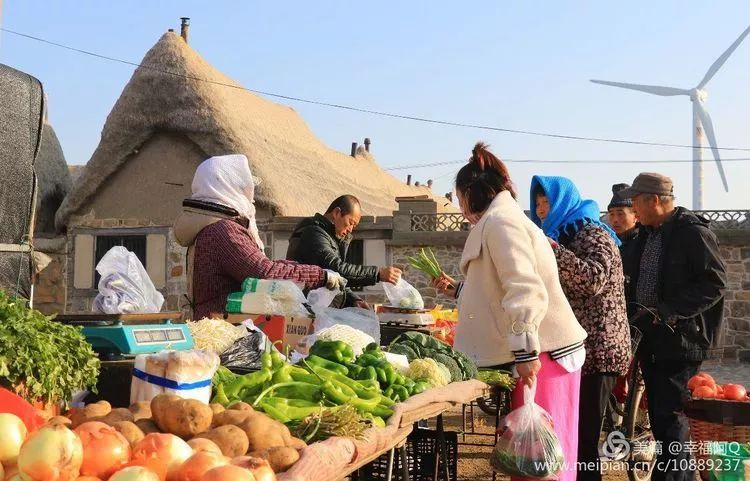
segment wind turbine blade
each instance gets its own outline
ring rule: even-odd
[[[720,155],[716,145],[716,140],[712,122],[711,119],[702,102],[698,100],[694,100],[697,102],[697,110],[703,129],[713,153],[725,191],[728,191],[728,185],[725,173],[720,159]]]
[[[634,90],[640,91],[661,96],[689,95],[691,91],[687,90],[670,87],[623,83],[599,80],[591,80],[591,82],[598,84]]]
[[[744,39],[750,32],[750,25],[737,39],[711,66],[708,70],[702,81],[698,84],[697,89],[703,89],[706,85],[713,77]]]

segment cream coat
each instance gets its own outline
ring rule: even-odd
[[[455,342],[455,348],[468,354],[482,367],[508,363],[515,361],[514,352],[539,353],[556,351],[579,343],[586,338],[586,332],[579,324],[561,288],[555,256],[546,236],[525,214],[509,192],[505,191],[498,195],[469,234],[461,260],[461,270],[466,279],[459,297],[459,319]]]

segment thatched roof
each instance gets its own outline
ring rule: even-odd
[[[35,231],[36,234],[55,233],[55,214],[69,191],[72,183],[67,164],[59,141],[51,125],[45,124],[43,129],[39,153],[35,161],[34,168],[37,178],[38,191],[37,195]]]
[[[249,158],[252,172],[262,180],[256,200],[261,206],[269,207],[274,215],[301,216],[324,210],[335,197],[347,193],[360,197],[367,215],[388,215],[396,208],[395,197],[430,193],[426,187],[409,187],[381,169],[369,153],[361,152],[355,158],[328,148],[317,139],[302,119],[292,108],[274,103],[243,89],[240,85],[211,66],[176,34],[168,32],[152,47],[136,70],[107,118],[98,147],[58,213],[57,224],[65,226],[70,216],[76,213],[107,179],[156,131],[178,132],[187,136],[209,155],[243,153]]]
[[[77,179],[81,176],[85,167],[84,165],[69,165],[68,168],[69,173],[72,183],[75,183]]]

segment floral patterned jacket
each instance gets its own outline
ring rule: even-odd
[[[603,229],[593,224],[582,227],[573,237],[559,239],[560,243],[554,249],[562,288],[579,322],[589,335],[585,341],[586,359],[583,369],[583,374],[605,373],[622,375],[626,373],[631,359],[631,343],[624,291],[624,279],[622,261],[617,247],[610,235]]]

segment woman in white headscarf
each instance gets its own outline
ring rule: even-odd
[[[183,211],[174,226],[175,236],[180,244],[188,248],[188,266],[189,292],[194,318],[198,319],[223,312],[227,297],[231,292],[238,291],[243,280],[248,277],[263,279],[284,279],[302,283],[307,290],[325,286],[331,289],[338,289],[341,278],[335,273],[326,271],[316,266],[304,265],[286,261],[272,261],[265,256],[255,217],[254,194],[255,183],[246,156],[239,154],[210,157],[197,168],[193,181],[191,197],[183,201]]]

